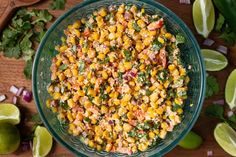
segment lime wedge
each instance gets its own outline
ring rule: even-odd
[[[225,97],[226,101],[231,109],[234,109],[232,108],[236,107],[236,69],[232,71],[227,80],[225,90]]]
[[[223,69],[228,65],[228,61],[226,57],[221,53],[217,51],[208,49],[202,49],[201,51],[204,58],[205,63],[205,67],[207,71],[218,71]]]
[[[183,148],[188,149],[195,149],[199,147],[202,143],[203,141],[201,137],[194,132],[192,131],[191,131],[183,138],[185,139],[182,139],[178,145]]]
[[[14,125],[19,124],[20,122],[20,112],[17,106],[16,106],[12,104],[11,104],[4,103],[0,104],[0,122],[4,122],[13,124]]]
[[[228,124],[224,123],[221,123],[217,125],[214,131],[214,136],[219,145],[228,153],[233,156],[236,156],[236,133]]]
[[[193,8],[192,12],[193,16],[193,21],[196,29],[199,34],[206,38],[208,37],[209,33],[213,30],[215,21],[215,13],[213,4],[211,0],[195,0],[193,4]]]
[[[53,140],[52,137],[45,127],[37,126],[34,133],[33,144],[33,156],[36,157],[43,157],[47,156],[47,155],[50,151],[52,147]]]

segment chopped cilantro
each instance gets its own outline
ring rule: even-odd
[[[159,71],[158,70],[157,76],[160,81],[165,81],[167,79],[168,75],[168,73],[166,69],[164,69]]]
[[[32,73],[32,60],[28,60],[30,61],[27,61],[25,67],[24,66],[24,71],[23,71],[25,76],[27,79],[31,79]]]
[[[53,0],[53,1],[50,6],[50,9],[55,10],[63,10],[65,8],[66,0]]]
[[[206,86],[206,90],[205,97],[207,98],[219,92],[219,84],[217,82],[216,78],[214,76],[208,75],[206,79],[207,81]]]
[[[156,38],[153,42],[152,49],[154,51],[159,51],[162,47],[163,46]]]
[[[136,22],[133,22],[132,24],[132,28],[133,27],[135,31],[140,32],[141,29]]]
[[[67,65],[66,64],[62,64],[59,68],[59,70],[65,71],[63,70],[67,69]]]
[[[224,23],[225,23],[225,19],[222,14],[219,14],[219,18],[218,16],[215,27],[215,30],[219,32],[222,28]]]
[[[130,131],[127,133],[129,137],[135,137],[136,135],[135,131]]]
[[[146,96],[150,96],[152,93],[152,91],[148,89],[146,91]]]
[[[82,120],[86,123],[90,123],[92,121],[87,117],[86,117]]]
[[[78,64],[79,71],[80,73],[84,72],[85,64],[85,62],[83,61],[79,61],[79,66]]]
[[[67,103],[62,101],[60,101],[59,105],[64,109],[66,110],[70,108],[69,107]]]
[[[181,44],[186,42],[186,40],[184,36],[180,33],[179,32],[176,36],[176,45]]]
[[[130,51],[126,50],[123,51],[125,58],[126,61],[130,61],[132,58],[132,53]]]

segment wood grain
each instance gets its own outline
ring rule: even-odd
[[[198,120],[193,129],[195,131],[203,137],[204,141],[203,145],[199,149],[195,150],[185,150],[177,146],[177,147],[164,156],[169,157],[186,157],[190,156],[192,157],[207,156],[207,151],[213,151],[213,157],[225,157],[229,156],[219,146],[214,139],[213,134],[213,130],[216,125],[218,121],[214,119],[208,118],[203,114],[204,110],[207,105],[211,104],[212,100],[222,99],[224,96],[224,86],[227,78],[229,74],[236,66],[231,63],[236,61],[232,59],[227,68],[219,72],[211,74],[217,77],[220,84],[220,92],[212,98],[205,100],[202,112]],[[31,81],[24,78],[23,73],[23,68],[26,63],[22,60],[9,59],[0,54],[0,94],[6,94],[8,98],[7,98],[6,102],[11,102],[12,96],[13,96],[9,91],[10,85],[15,85],[19,87],[23,86],[30,90],[31,88]],[[204,39],[199,36],[196,32],[192,20],[192,12],[191,14],[192,6],[190,5],[180,5],[177,0],[157,0],[162,4],[167,7],[174,12],[187,24],[194,34],[199,42],[200,44]],[[74,155],[59,144],[55,142],[53,149],[48,156],[51,157],[73,157]],[[23,102],[19,100],[20,107],[25,118],[25,121],[28,121],[29,117],[33,114],[37,112],[34,102],[28,103]],[[66,8],[63,11],[59,10],[53,11],[49,10],[56,18],[63,14],[67,10],[80,2],[77,0],[67,0]],[[33,152],[29,151],[24,152],[20,150],[15,153],[10,155],[0,156],[1,157],[31,157]],[[44,9],[48,9],[49,5],[52,1],[48,0],[43,0],[42,2],[36,5],[29,7],[31,8]],[[7,4],[7,0],[1,0],[0,9],[0,16]],[[215,40],[217,45],[223,42],[216,38],[216,34],[212,34],[211,38]],[[236,53],[232,51],[231,53]]]

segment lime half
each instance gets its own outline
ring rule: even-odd
[[[0,122],[0,157],[2,153],[3,154],[8,154],[12,153],[17,150],[20,144],[20,134],[17,128],[12,124],[8,123]]]
[[[213,30],[215,21],[215,13],[213,4],[211,0],[195,0],[193,4],[193,9],[192,11],[194,24],[196,29],[199,34],[206,38],[208,37],[209,33]]]
[[[202,137],[195,133],[196,132],[191,131],[184,137],[183,141],[182,139],[178,145],[183,148],[188,149],[195,149],[199,147],[202,143],[203,142]]]
[[[234,109],[232,108],[236,107],[236,69],[232,71],[227,80],[225,90],[225,97],[226,101],[231,109]]]
[[[228,124],[224,123],[221,123],[217,125],[214,131],[214,136],[219,145],[228,153],[233,156],[236,156],[236,133]]]
[[[202,49],[201,51],[204,58],[205,66],[206,70],[209,71],[218,71],[223,69],[228,65],[228,61],[226,57],[221,53],[217,51],[208,49]]]
[[[0,104],[0,122],[5,122],[10,123],[14,125],[19,124],[20,122],[20,112],[17,106],[16,106],[12,104],[2,103],[4,104]]]
[[[36,157],[45,157],[50,151],[52,147],[53,140],[52,137],[45,127],[37,126],[34,133],[33,144],[33,156]]]

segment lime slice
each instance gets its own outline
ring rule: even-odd
[[[219,145],[228,153],[233,156],[236,156],[236,133],[228,124],[224,123],[221,123],[217,125],[214,131],[214,136]]]
[[[232,71],[227,80],[225,90],[225,97],[226,101],[231,109],[234,109],[232,108],[236,107],[236,69]]]
[[[207,71],[218,71],[223,69],[228,65],[228,61],[226,57],[224,55],[217,51],[208,49],[202,49],[201,51],[204,58],[205,63],[205,67]]]
[[[215,13],[213,4],[211,0],[195,0],[193,4],[193,9],[192,11],[193,15],[193,19],[195,27],[198,33],[204,37],[207,38],[210,32],[213,30],[215,21]]]
[[[19,124],[20,122],[20,112],[17,106],[16,106],[12,104],[2,103],[4,104],[0,104],[0,122],[5,122],[10,123],[14,125]]]
[[[178,145],[183,148],[188,149],[195,149],[199,147],[202,143],[203,141],[201,137],[194,132],[192,131],[191,131],[183,138],[185,139],[182,139]]]
[[[53,143],[52,137],[45,127],[37,126],[34,133],[33,144],[33,156],[36,157],[45,157],[50,151],[52,147],[52,143]]]

